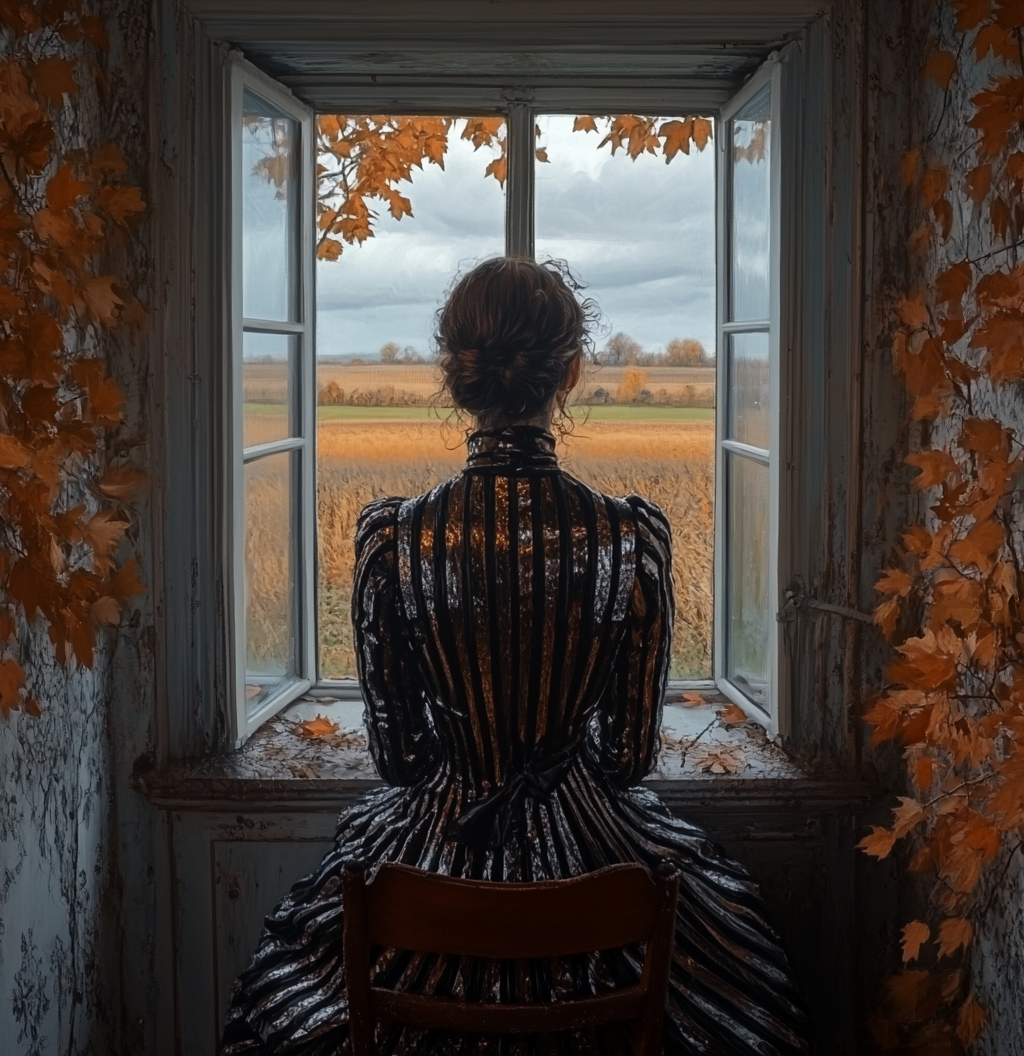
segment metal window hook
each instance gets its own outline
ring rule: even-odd
[[[796,575],[784,591],[784,604],[775,617],[779,623],[787,623],[795,621],[799,615],[809,609],[813,609],[870,624],[874,623],[873,616],[855,609],[818,600],[808,594],[802,576]]]

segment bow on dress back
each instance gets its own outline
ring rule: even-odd
[[[335,846],[315,873],[299,881],[268,917],[258,949],[235,985],[223,1052],[332,1056],[348,1035],[341,947],[341,871],[345,861],[397,861],[453,876],[511,882],[568,877],[620,862],[673,863],[681,874],[678,919],[665,1029],[665,1053],[744,1056],[806,1053],[804,1014],[788,962],[768,923],[756,884],[699,829],[669,813],[650,789],[638,786],[654,765],[669,664],[673,613],[670,529],[660,509],[638,497],[614,498],[596,492],[559,469],[552,435],[530,426],[471,435],[465,471],[415,499],[383,499],[365,508],[357,529],[353,624],[370,750],[385,785],[341,816]],[[539,964],[491,964],[383,950],[375,967],[378,984],[477,1000],[556,1000],[598,993],[636,981],[642,953],[628,949]],[[536,1052],[537,1040],[440,1037],[393,1026],[377,1040],[382,1053]],[[629,1034],[608,1032],[562,1040],[573,1052],[629,1052]]]

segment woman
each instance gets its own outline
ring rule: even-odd
[[[784,953],[767,923],[757,887],[699,829],[670,815],[653,793],[637,785],[654,765],[669,661],[673,611],[669,526],[659,509],[635,495],[619,500],[595,492],[559,469],[550,425],[580,375],[588,315],[556,267],[503,257],[479,265],[456,285],[438,319],[439,365],[452,402],[475,419],[466,470],[421,497],[371,502],[358,521],[353,620],[371,753],[386,785],[341,816],[335,846],[314,874],[300,881],[268,917],[257,951],[235,986],[225,1034],[224,1053],[335,1056],[347,1038],[347,1010],[341,951],[343,862],[398,861],[454,876],[513,881],[567,877],[619,862],[672,860],[681,875],[676,941],[665,1028],[665,1053],[764,1056],[807,1052],[799,998]],[[556,1000],[629,984],[638,978],[638,950],[529,966],[470,963],[393,952],[381,956],[376,969],[383,984],[490,1000]],[[395,1027],[379,1039],[381,1051],[425,1054],[536,1051],[536,1042],[425,1035]],[[559,1051],[627,1052],[628,1034],[562,1039]]]

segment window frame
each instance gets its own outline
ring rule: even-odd
[[[775,52],[721,108],[716,118],[717,301],[716,458],[713,669],[715,686],[752,719],[766,726],[770,736],[789,735],[789,715],[780,692],[779,626],[776,616],[781,607],[780,562],[781,515],[785,505],[780,494],[782,378],[781,352],[783,259],[781,246],[783,157],[786,132],[781,122],[782,66]],[[754,702],[728,676],[725,644],[729,614],[727,576],[728,454],[744,455],[744,444],[729,438],[729,338],[735,333],[768,332],[769,360],[768,539],[768,648],[767,709]],[[730,238],[732,211],[729,125],[734,117],[767,86],[770,92],[769,220],[769,312],[767,320],[730,320],[731,271]]]
[[[234,52],[230,58],[230,262],[231,317],[228,365],[231,406],[230,459],[231,619],[233,653],[229,685],[234,707],[233,741],[236,748],[269,719],[316,684],[318,674],[316,604],[317,551],[316,542],[316,358],[314,235],[315,211],[315,112],[285,87]],[[296,225],[297,289],[294,294],[296,321],[267,320],[243,316],[243,278],[242,145],[241,136],[243,96],[247,89],[298,122],[297,183],[300,193]],[[291,494],[292,535],[291,545],[295,584],[293,649],[295,673],[284,677],[258,707],[250,711],[247,701],[245,578],[246,501],[244,467],[249,463],[281,453],[293,454],[298,467]],[[295,390],[289,410],[296,424],[292,437],[248,448],[244,445],[243,346],[245,332],[292,335],[297,339]]]
[[[715,118],[717,295],[719,306],[717,324],[718,391],[722,394],[722,374],[727,357],[722,326],[722,302],[727,293],[722,255],[725,245],[721,162],[727,118],[770,82],[772,89],[771,255],[772,261],[770,369],[772,448],[769,493],[770,682],[768,712],[753,703],[724,676],[724,612],[722,586],[724,519],[719,515],[724,477],[720,443],[724,416],[716,406],[716,491],[712,678],[670,681],[667,701],[678,700],[686,693],[723,693],[775,736],[788,733],[788,715],[782,704],[779,680],[779,636],[775,615],[781,590],[779,575],[780,512],[785,505],[780,494],[780,414],[784,401],[780,383],[781,281],[783,266],[780,233],[782,154],[780,124],[782,82],[779,52],[775,52],[725,101],[693,88],[625,88],[619,96],[615,89],[563,86],[555,91],[503,89],[449,88],[436,100],[427,89],[405,95],[390,88],[359,87],[347,111],[458,116],[503,115],[508,123],[509,176],[506,189],[506,253],[534,255],[533,154],[535,116],[546,113],[633,112],[663,116],[698,112]],[[303,238],[310,244],[302,252],[303,268],[311,271],[304,287],[310,305],[304,318],[312,331],[312,368],[306,408],[311,418],[309,444],[312,481],[308,486],[303,536],[308,558],[301,562],[306,636],[302,650],[305,675],[284,685],[252,716],[246,714],[244,691],[245,668],[240,546],[233,552],[234,580],[234,743],[237,748],[261,725],[302,695],[354,700],[362,696],[357,679],[322,679],[319,674],[316,604],[317,581],[315,467],[316,460],[315,251],[313,240],[315,177],[302,183],[309,203]],[[312,127],[317,111],[296,99],[289,89],[233,53],[231,130],[240,126],[241,82],[252,83],[258,93]],[[234,378],[234,449],[241,450],[240,377]],[[232,484],[236,523],[245,512],[239,498],[240,474],[236,470]],[[240,296],[233,292],[232,332],[241,334]],[[315,136],[310,131],[305,140],[310,150],[309,172],[315,174]],[[237,217],[232,224],[231,241],[235,260],[240,260],[235,242],[241,235]],[[515,164],[529,157],[531,165]]]

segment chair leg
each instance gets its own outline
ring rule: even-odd
[[[369,970],[369,947],[366,924],[366,893],[364,868],[358,863],[347,863],[342,875],[343,895],[343,952],[349,1010],[349,1024],[352,1056],[374,1056],[374,1036],[370,997]]]

